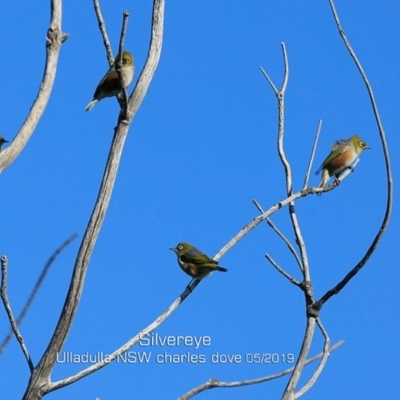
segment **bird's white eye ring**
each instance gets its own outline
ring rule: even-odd
[[[177,247],[179,248],[177,249],[182,250],[183,248],[183,246],[181,245]]]
[[[361,147],[365,147],[367,145],[362,141],[361,140],[359,144]]]

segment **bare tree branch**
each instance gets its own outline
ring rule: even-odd
[[[285,109],[284,104],[285,94],[289,77],[289,66],[287,54],[285,44],[281,43],[284,61],[284,74],[282,86],[280,90],[277,94],[278,104],[278,113],[279,117],[278,122],[278,134],[277,139],[278,154],[281,161],[284,167],[285,172],[287,193],[289,197],[293,193],[292,186],[292,177],[290,165],[286,157],[283,146],[284,132],[284,121],[285,123],[284,115]]]
[[[236,387],[257,384],[265,382],[282,377],[293,372],[294,367],[275,374],[260,378],[242,381],[234,382],[220,382],[216,379],[211,379],[203,384],[193,389],[182,396],[177,400],[187,400],[202,392],[206,390],[211,389],[218,387]],[[319,353],[319,354],[307,360],[304,365],[307,365],[323,357],[324,353]],[[341,340],[331,347],[328,351],[332,352],[345,343]]]
[[[267,253],[266,252],[265,256],[270,263],[284,276],[292,283],[297,286],[301,287],[301,283],[296,279],[289,274],[273,260],[271,256]]]
[[[260,69],[265,78],[266,78],[272,89],[276,95],[277,97],[278,95],[278,91],[273,82],[268,75],[265,70],[261,67],[260,68]]]
[[[68,34],[62,33],[61,28],[61,0],[51,0],[51,22],[47,33],[46,44],[46,63],[44,73],[38,94],[24,122],[17,135],[6,149],[0,152],[0,173],[10,165],[16,159],[27,143],[38,123],[47,105],[53,86],[56,75],[58,56],[63,42],[68,38]]]
[[[387,228],[390,219],[393,202],[393,183],[391,167],[385,132],[381,120],[377,104],[374,97],[373,91],[366,74],[363,69],[343,29],[338,16],[333,0],[329,0],[335,22],[346,47],[357,67],[365,84],[371,103],[375,118],[378,128],[384,153],[387,179],[387,202],[384,217],[380,227],[372,243],[365,254],[355,267],[334,287],[326,292],[321,298],[311,306],[316,310],[321,309],[324,303],[330,299],[334,295],[338,294],[361,269],[373,254]]]
[[[127,25],[129,17],[129,13],[128,11],[124,11],[123,14],[123,20],[120,37],[118,53],[121,54],[121,58],[120,61],[122,64],[122,54],[124,47],[124,42],[127,30]]]
[[[123,54],[124,42],[126,34],[129,15],[128,11],[123,11],[123,20],[120,37],[119,46],[119,52],[118,50],[119,57],[115,61],[115,68],[118,73],[119,77],[119,82],[121,87],[124,87],[123,77],[121,73]],[[121,114],[120,118],[125,120],[128,103],[128,97],[127,90],[124,88],[122,91],[121,95],[118,96],[119,103],[121,107]]]
[[[100,7],[99,0],[93,0],[94,9],[96,14],[97,19],[99,28],[102,36],[104,45],[106,50],[107,58],[110,66],[114,63],[114,59],[110,42],[106,29],[105,22],[102,15]]]
[[[292,400],[293,398],[295,389],[305,365],[307,355],[309,351],[315,329],[315,317],[308,317],[307,320],[306,330],[304,336],[298,359],[295,366],[292,374],[286,387],[283,395],[281,400]]]
[[[282,238],[282,239],[287,245],[289,249],[289,250],[294,256],[301,271],[303,268],[301,261],[298,256],[297,253],[292,245],[289,241],[283,234],[283,233],[279,231],[279,230],[275,225],[270,218],[266,218],[266,221],[271,228],[278,234],[278,236]]]
[[[330,354],[330,340],[327,332],[323,326],[319,318],[317,318],[316,321],[323,335],[325,340],[324,342],[324,346],[322,354],[321,361],[310,379],[304,387],[294,394],[294,398],[296,399],[300,397],[310,389],[314,385],[321,373],[324,368]]]
[[[51,266],[57,257],[78,235],[75,233],[61,244],[55,251],[51,256],[45,265],[25,305],[21,312],[16,321],[17,326],[20,326],[33,301],[43,282]],[[12,328],[3,341],[0,346],[0,354],[4,351],[13,334],[13,330]]]
[[[54,389],[54,385],[50,381],[50,375],[55,363],[70,330],[82,292],[86,274],[91,255],[105,216],[111,196],[124,144],[130,124],[148,89],[158,63],[162,45],[164,13],[164,0],[154,0],[153,7],[152,35],[148,57],[142,73],[129,102],[127,118],[123,120],[119,119],[115,132],[97,199],[77,256],[69,289],[60,317],[50,342],[38,365],[32,375],[23,399],[39,399],[46,393]]]
[[[136,112],[145,96],[149,86],[147,83],[152,77],[158,64],[161,53],[162,40],[156,40],[156,38],[162,38],[163,34],[164,5],[165,1],[155,0],[153,10],[152,37],[155,40],[152,40],[146,64],[136,84],[135,88],[130,97],[128,108],[128,119],[130,120]]]
[[[293,255],[300,269],[302,269],[302,266],[301,261],[295,249],[288,239],[286,237],[277,227],[272,221],[270,218],[265,219],[268,224],[277,234],[285,243],[288,247],[289,250]],[[265,213],[261,206],[257,201],[257,200],[253,199],[253,202],[257,208],[261,213]]]
[[[4,255],[0,258],[2,274],[1,289],[1,297],[9,320],[13,331],[16,338],[19,343],[23,353],[24,354],[31,372],[33,371],[34,367],[29,353],[22,336],[18,328],[17,322],[16,322],[8,299],[7,292],[7,269],[8,261],[7,257]]]

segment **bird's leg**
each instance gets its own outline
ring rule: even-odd
[[[187,290],[191,291],[189,292],[192,293],[192,289],[190,287],[191,283],[197,278],[192,278],[192,279],[187,286],[186,285],[185,291]]]

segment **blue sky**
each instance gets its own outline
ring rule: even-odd
[[[263,66],[278,87],[282,82],[283,66],[280,43],[286,42],[291,72],[286,96],[285,149],[293,170],[295,191],[301,188],[319,118],[324,121],[313,172],[328,153],[332,141],[358,133],[373,149],[363,154],[355,172],[331,193],[299,199],[297,210],[310,261],[313,286],[317,298],[334,285],[360,260],[372,241],[383,218],[386,196],[385,172],[381,144],[365,87],[336,30],[328,1],[302,5],[293,1],[254,2],[174,1],[166,4],[165,36],[160,63],[148,93],[130,128],[110,206],[90,263],[82,299],[64,350],[76,354],[110,353],[158,317],[178,297],[190,279],[179,268],[171,248],[181,241],[192,243],[213,257],[241,228],[259,214],[251,201],[256,198],[265,210],[285,197],[284,173],[276,152],[277,112],[276,99],[258,67]],[[118,114],[116,99],[103,99],[89,114],[83,111],[108,66],[91,1],[70,0],[63,5],[63,31],[70,34],[61,51],[54,89],[43,117],[23,153],[0,177],[0,199],[1,209],[0,252],[9,258],[9,298],[17,315],[50,254],[75,231],[79,237],[58,257],[21,328],[34,363],[38,362],[54,330],[67,290],[75,258],[98,190]],[[229,272],[208,277],[155,332],[161,337],[172,336],[211,337],[211,345],[202,347],[136,346],[130,350],[150,355],[149,364],[115,363],[70,386],[48,395],[47,399],[173,399],[211,378],[229,381],[254,378],[275,373],[292,366],[288,362],[260,365],[211,363],[212,354],[241,355],[259,353],[298,354],[305,326],[303,294],[270,267],[263,255],[267,252],[285,269],[300,279],[299,272],[285,246],[265,223],[260,225],[219,261]],[[395,196],[392,219],[380,245],[361,273],[324,307],[320,315],[333,343],[343,339],[346,344],[332,354],[322,374],[305,399],[396,398],[398,371],[390,367],[400,355],[397,343],[399,327],[398,248],[399,215]],[[398,38],[400,5],[394,1],[354,3],[336,1],[341,22],[374,88],[390,151],[395,183],[398,177],[399,163],[397,96],[400,90]],[[45,37],[49,21],[49,5],[0,3],[3,90],[0,99],[2,114],[1,134],[10,141],[15,137],[37,92],[45,59]],[[147,55],[150,30],[151,2],[116,1],[101,5],[114,52],[117,48],[123,10],[130,11],[126,48],[135,55],[135,83]],[[30,375],[22,354],[14,339],[0,357],[0,386],[9,398],[21,398]],[[268,383],[236,389],[214,389],[198,396],[205,399],[280,398],[286,383],[285,378]],[[189,354],[205,355],[205,364],[157,363],[157,354]],[[67,363],[56,366],[52,380],[62,379],[89,365]],[[271,219],[293,240],[287,209],[281,209]],[[322,351],[322,336],[316,331],[310,356]],[[9,330],[5,313],[1,310],[0,337]],[[313,372],[313,366],[307,367],[302,382]],[[316,185],[320,179],[312,173],[311,184]]]

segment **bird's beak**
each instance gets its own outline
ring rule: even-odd
[[[170,250],[174,251],[178,250],[175,248],[170,248]]]

